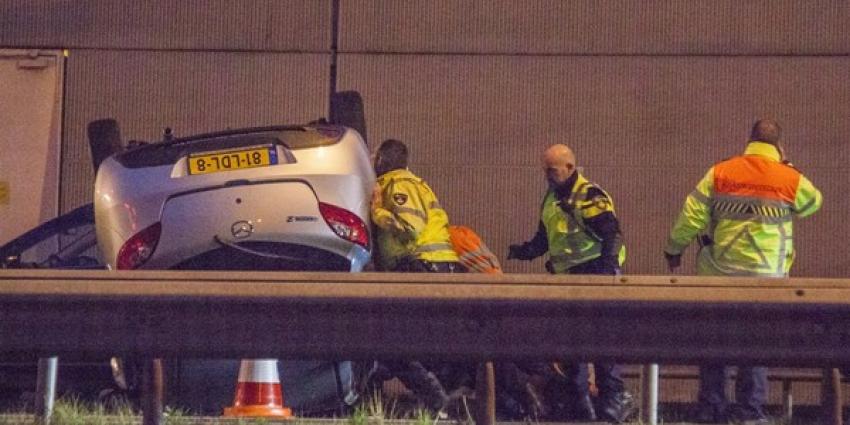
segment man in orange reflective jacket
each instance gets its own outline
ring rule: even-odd
[[[786,160],[780,139],[781,129],[775,120],[766,119],[755,122],[744,154],[720,162],[714,165],[687,198],[684,207],[672,229],[664,254],[671,272],[680,267],[682,251],[696,238],[701,245],[697,261],[697,274],[704,275],[786,277],[794,259],[792,217],[805,217],[817,211],[822,203],[821,193],[813,184]],[[692,420],[704,423],[749,422],[766,422],[762,407],[766,400],[768,385],[765,367],[740,367],[736,381],[736,403],[730,406],[725,395],[726,366],[721,365],[701,365],[700,372],[699,406]]]

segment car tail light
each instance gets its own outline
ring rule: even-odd
[[[124,244],[119,251],[116,264],[116,268],[120,270],[125,270],[136,269],[145,263],[152,255],[158,243],[161,233],[161,223],[157,222],[134,235],[128,240]]]
[[[357,215],[345,209],[329,204],[320,202],[319,205],[320,212],[323,217],[332,230],[340,237],[363,247],[369,250],[369,242],[367,226]]]

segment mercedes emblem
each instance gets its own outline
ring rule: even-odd
[[[254,231],[254,226],[248,221],[238,221],[232,224],[231,228],[231,232],[234,237],[238,239],[248,238]]]

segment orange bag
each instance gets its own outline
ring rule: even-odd
[[[497,258],[486,246],[480,238],[473,230],[465,226],[449,225],[450,240],[454,249],[459,257],[459,262],[468,268],[470,272],[489,273],[491,274],[502,273],[501,267]]]

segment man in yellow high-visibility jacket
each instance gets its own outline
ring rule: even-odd
[[[452,273],[465,271],[450,241],[448,217],[430,187],[421,179],[408,170],[408,149],[403,142],[393,139],[387,139],[379,146],[374,161],[375,172],[378,177],[371,201],[371,218],[377,229],[377,244],[381,268],[387,271]],[[397,377],[425,403],[427,407],[437,412],[443,409],[449,401],[446,391],[436,374],[431,371],[438,367],[447,374],[459,375],[465,372],[467,365],[439,364],[427,364],[414,360],[381,362],[389,373]],[[453,379],[457,376],[442,376]]]
[[[390,139],[383,142],[377,152],[375,159],[375,170],[378,177],[372,200],[371,211],[372,222],[377,226],[377,246],[379,250],[381,264],[384,270],[422,272],[450,272],[465,271],[458,261],[459,259],[451,244],[448,217],[445,211],[440,205],[434,193],[426,183],[407,169],[408,161],[408,151],[406,146],[398,140]]]
[[[618,275],[625,258],[625,249],[618,219],[615,214],[612,198],[597,185],[590,182],[576,169],[576,158],[571,149],[562,143],[548,147],[543,156],[544,170],[549,186],[541,208],[538,230],[531,241],[509,246],[508,259],[531,260],[548,253],[547,269],[552,273]],[[565,373],[570,392],[565,412],[552,412],[556,420],[573,420],[592,421],[598,418],[617,423],[625,421],[634,409],[633,398],[626,390],[617,365],[597,362],[594,366],[599,397],[594,406],[589,393],[587,363],[570,364]]]
[[[754,123],[744,154],[716,163],[706,174],[687,198],[683,208],[671,231],[664,253],[671,272],[680,267],[682,251],[696,238],[701,245],[697,261],[697,274],[702,275],[786,277],[794,259],[792,218],[809,216],[821,208],[822,194],[808,179],[786,161],[780,140],[781,130],[776,120],[764,119]],[[728,420],[762,422],[766,420],[762,409],[768,391],[767,370],[763,367],[740,367],[736,382],[736,404],[729,405],[724,392],[726,367],[721,365],[703,365],[700,369],[699,404],[693,419],[705,423],[724,423]]]

